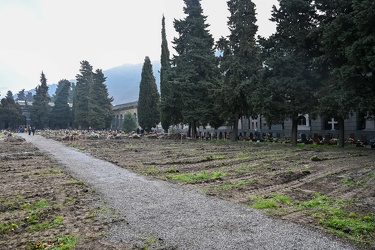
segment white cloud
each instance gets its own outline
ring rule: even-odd
[[[153,60],[160,60],[161,28],[161,18],[164,13],[166,20],[167,38],[172,51],[172,41],[176,34],[173,27],[173,19],[184,18],[183,8],[184,4],[182,0],[46,0],[1,0],[0,5],[0,28],[2,35],[0,42],[0,89],[2,96],[9,89],[15,93],[23,88],[28,89],[35,88],[39,81],[41,70],[45,73],[48,83],[54,83],[62,79],[73,79],[79,71],[80,61],[87,60],[95,68],[106,69],[128,63],[142,63],[146,55]],[[210,25],[210,31],[216,41],[219,37],[228,35],[227,21],[228,13],[226,0],[202,0],[202,6],[204,13],[208,17],[207,21]],[[276,3],[276,0],[255,0],[258,10],[259,34],[266,36],[273,32],[274,26],[269,21],[272,2]]]

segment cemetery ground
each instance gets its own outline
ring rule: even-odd
[[[86,186],[82,181],[78,180],[63,172],[62,166],[48,157],[31,144],[23,141],[16,141],[10,142],[4,141],[4,137],[0,132],[0,246],[0,250],[21,249],[35,250],[40,249],[57,249],[61,250],[74,249],[118,249],[105,239],[107,229],[111,223],[121,220],[116,213],[109,208],[92,189]],[[120,249],[133,249],[125,246]]]
[[[209,196],[213,196],[262,210],[270,216],[284,220],[288,220],[319,231],[331,237],[351,243],[359,249],[375,249],[375,150],[350,145],[343,149],[334,146],[314,145],[301,145],[294,147],[288,144],[265,142],[196,141],[165,139],[154,139],[143,137],[139,139],[132,138],[62,141],[62,143],[140,174],[199,190]],[[17,249],[38,249],[38,245],[77,244],[77,249],[112,249],[105,237],[106,231],[111,224],[121,219],[103,203],[95,192],[81,182],[64,173],[62,167],[28,143],[22,142],[6,143],[1,139],[0,145],[1,149],[1,178],[2,192],[0,196],[0,245],[12,246]]]

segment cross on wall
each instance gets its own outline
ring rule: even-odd
[[[338,124],[338,121],[334,121],[336,120],[333,118],[330,119],[332,120],[327,123],[330,124],[331,124],[331,130],[335,130],[335,124]]]

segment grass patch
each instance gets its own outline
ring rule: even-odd
[[[344,215],[338,216],[336,215],[320,220],[320,223],[340,235],[348,235],[350,239],[361,242],[364,241],[363,236],[369,233],[374,232],[375,222],[375,214],[370,214],[364,217],[362,217],[357,215],[352,218],[349,218]]]
[[[58,235],[52,240],[51,240],[44,242],[43,241],[33,242],[29,243],[27,249],[38,250],[46,249],[57,250],[69,250],[74,248],[77,244],[77,238],[73,235],[68,235],[66,236],[62,235]]]
[[[351,201],[336,200],[327,196],[316,193],[314,194],[314,198],[309,201],[303,202],[297,202],[297,206],[306,213],[318,218],[320,224],[326,228],[342,236],[344,236],[358,243],[364,243],[369,242],[369,238],[375,233],[375,214],[362,215],[347,211]]]
[[[167,170],[166,169],[165,173],[176,173],[179,171],[174,168],[171,168]]]
[[[275,193],[276,194],[265,196],[252,196],[251,198],[253,201],[254,202],[248,206],[259,209],[270,209],[280,207],[281,203],[290,204],[292,204],[292,202],[291,198],[287,197],[287,196]]]
[[[10,231],[12,231],[16,228],[18,227],[17,223],[13,222],[7,222],[3,223],[0,223],[0,234],[5,234]]]
[[[21,203],[21,202],[26,198],[21,195],[17,195],[9,198],[0,198],[0,212],[8,211],[12,211],[20,209]]]
[[[175,174],[168,174],[167,177],[168,179],[180,181],[190,183],[194,183],[201,182],[207,180],[213,180],[218,179],[226,175],[219,171],[215,172],[208,173],[205,171],[202,172],[193,173]]]
[[[82,151],[86,150],[86,148],[82,146],[77,144],[72,143],[67,145],[78,150]]]
[[[33,224],[28,227],[28,231],[31,232],[42,230],[59,226],[60,225],[63,223],[63,216],[57,215],[54,219],[50,220],[46,220],[42,222],[39,222],[39,223],[35,220],[32,221]],[[35,217],[36,219],[38,218],[36,217]]]
[[[82,180],[70,179],[66,181],[66,184],[71,185],[84,185],[84,182]]]
[[[349,200],[339,200],[317,193],[315,193],[312,199],[307,201],[296,201],[284,195],[278,194],[274,194],[263,196],[252,196],[251,198],[253,202],[248,206],[259,209],[266,209],[268,214],[282,214],[282,210],[289,209],[289,208],[306,214],[316,218],[321,226],[349,239],[357,243],[370,243],[374,241],[373,238],[375,230],[375,214],[373,213],[363,215],[348,211],[352,202]]]
[[[50,168],[45,170],[40,173],[35,173],[34,176],[42,177],[46,176],[53,177],[57,177],[65,175],[59,170],[61,169],[55,168]]]
[[[244,158],[248,157],[248,154],[247,154],[243,152],[239,152],[236,154],[236,158]]]
[[[142,171],[143,174],[155,175],[159,173],[159,170],[156,168],[148,168]]]
[[[233,182],[225,183],[219,186],[215,187],[215,189],[224,190],[229,190],[234,188],[243,186],[254,183],[257,181],[255,180],[243,180],[245,181]]]
[[[37,201],[33,203],[26,203],[21,205],[21,208],[28,211],[32,211],[41,210],[46,208],[50,208],[51,207],[48,203],[47,200],[43,199],[38,201]]]

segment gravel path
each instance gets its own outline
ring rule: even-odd
[[[107,205],[126,218],[124,221],[114,223],[109,235],[112,241],[138,245],[148,241],[157,243],[159,249],[275,249],[315,249],[319,250],[326,249],[332,250],[339,249],[352,249],[354,248],[332,240],[316,232],[288,222],[269,218],[258,211],[236,204],[206,196],[202,193],[165,182],[141,176],[105,161],[100,160],[71,148],[69,148],[58,142],[46,139],[40,136],[30,136],[24,133],[22,136],[65,166],[72,175],[87,184],[95,190],[107,201]]]

